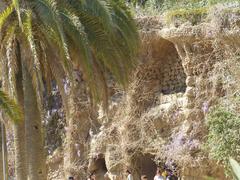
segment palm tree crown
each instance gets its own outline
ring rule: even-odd
[[[13,53],[19,43],[22,51],[30,52],[31,57],[22,59],[27,63],[37,89],[43,88],[42,79],[48,80],[63,73],[71,78],[74,66],[80,67],[84,75],[84,80],[86,80],[93,96],[98,100],[99,94],[106,96],[104,89],[106,86],[104,71],[110,71],[121,84],[126,85],[129,72],[134,64],[134,56],[136,55],[138,44],[138,35],[135,24],[126,6],[121,2],[117,0],[27,0],[23,1],[13,0],[0,15],[1,53],[6,55],[8,50],[7,47],[11,47]]]

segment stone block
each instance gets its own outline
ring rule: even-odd
[[[189,87],[194,87],[196,83],[195,80],[196,79],[192,76],[187,76],[186,81],[186,85]]]
[[[187,87],[186,90],[185,95],[190,99],[194,99],[196,95],[195,88],[193,87]]]

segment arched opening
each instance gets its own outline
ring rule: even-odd
[[[99,158],[101,159],[96,160],[96,164],[97,168],[96,173],[96,179],[103,180],[104,180],[104,175],[105,175],[107,171],[106,162],[105,164],[105,159],[103,158]]]
[[[108,171],[106,165],[105,159],[103,154],[101,154],[96,157],[92,159],[91,159],[89,163],[90,163],[88,168],[89,168],[90,173],[94,173],[94,176],[95,174],[97,180],[104,180],[104,176],[107,172]]]
[[[137,157],[137,158],[133,160],[135,165],[136,176],[137,176],[139,177],[136,177],[140,179],[141,175],[145,175],[149,178],[147,179],[154,179],[155,174],[157,167],[156,163],[154,161],[154,156],[150,154],[143,154],[138,156]]]
[[[165,95],[177,93],[182,92],[184,93],[186,89],[186,75],[183,68],[182,61],[173,43],[167,40],[160,37],[153,39],[151,45],[151,55],[154,60],[155,61],[159,63],[161,70],[162,74],[160,82],[160,91]]]
[[[143,44],[141,56],[141,59],[144,65],[151,64],[152,64],[155,72],[159,72],[161,73],[156,73],[154,74],[158,76],[154,79],[159,79],[159,83],[160,87],[159,91],[165,95],[177,93],[182,92],[184,93],[186,89],[186,75],[183,67],[182,60],[179,55],[175,46],[173,43],[161,37],[157,34],[145,34],[143,38]]]

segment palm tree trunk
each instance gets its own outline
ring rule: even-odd
[[[2,144],[1,142],[2,150],[2,161],[3,167],[2,165],[3,169],[3,180],[8,180],[8,161],[7,152],[6,137],[6,130],[4,125],[1,121],[1,136]]]
[[[4,124],[1,122],[0,123],[0,179],[3,180],[8,180],[8,161],[7,154],[6,137],[6,130]],[[2,115],[1,113],[1,120],[2,122]]]
[[[14,136],[15,156],[15,169],[16,179],[19,180],[27,180],[27,174],[26,157],[25,130],[25,126],[24,121],[18,123],[13,125],[14,127]],[[18,71],[15,76],[16,82],[16,89],[17,101],[20,106],[24,111],[24,104],[23,83],[22,71],[21,62],[21,56],[20,47],[18,43],[17,48],[17,53],[16,51],[17,59],[17,63]]]
[[[83,179],[84,169],[79,168],[85,163],[87,155],[86,148],[87,147],[86,138],[87,138],[91,123],[89,119],[89,107],[88,100],[86,97],[86,88],[83,82],[70,86],[70,93],[68,97],[68,109],[66,113],[67,126],[65,143],[64,156],[64,163],[65,177],[66,179],[71,176],[75,177],[75,179]]]
[[[2,141],[2,131],[0,127],[0,179],[4,179],[4,175],[3,160],[3,156]]]
[[[31,74],[29,72],[25,63],[22,63],[23,80],[24,94],[24,106],[25,124],[26,142],[27,162],[27,166],[28,170],[29,180],[46,180],[46,158],[44,148],[44,141],[41,120],[41,115],[38,107],[36,93],[33,86]]]

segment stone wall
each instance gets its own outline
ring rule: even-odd
[[[106,163],[108,171],[121,179],[123,176],[124,169],[128,168],[132,170],[135,178],[139,178],[143,170],[137,165],[140,159],[147,154],[155,157],[156,164],[168,163],[170,168],[172,162],[177,164],[180,176],[184,179],[189,180],[202,180],[207,176],[211,176],[223,180],[227,178],[224,175],[224,170],[212,160],[208,156],[201,147],[204,142],[204,138],[207,134],[207,130],[205,124],[206,115],[210,107],[218,103],[218,99],[225,96],[225,91],[221,77],[223,73],[217,71],[216,63],[222,62],[230,57],[229,52],[240,49],[239,24],[231,19],[224,19],[223,23],[221,17],[218,22],[219,26],[210,26],[215,23],[209,17],[208,23],[200,23],[194,26],[187,23],[177,27],[172,26],[158,27],[153,30],[145,30],[142,34],[143,45],[140,57],[140,64],[134,74],[130,87],[122,101],[118,106],[117,110],[113,114],[112,120],[95,138],[91,145],[91,152],[94,152],[96,147],[101,147],[101,153],[105,155],[107,154]],[[162,96],[169,101],[158,101],[156,104],[156,99]],[[224,22],[227,22],[228,26],[224,28]],[[118,168],[111,171],[113,165]],[[156,168],[152,165],[152,172]],[[182,92],[179,97],[177,92]],[[115,154],[120,154],[116,159]],[[236,13],[234,17],[240,17]],[[100,140],[102,145],[97,144]],[[113,129],[117,134],[113,134]],[[175,99],[171,98],[176,95]]]
[[[186,88],[186,75],[183,68],[182,61],[179,56],[174,44],[158,35],[154,32],[143,32],[143,37],[142,39],[143,43],[140,58],[144,64],[144,66],[149,66],[151,62],[155,72],[156,78],[159,79],[159,90],[158,88],[159,93],[168,94],[172,94],[180,92],[185,92]],[[159,71],[158,73],[155,71]]]
[[[165,58],[165,62],[163,64],[163,78],[161,88],[161,92],[164,94],[171,94],[181,92],[185,92],[186,88],[186,82],[185,84],[186,79],[186,75],[183,68],[182,64],[182,60],[178,57],[178,54],[174,54],[175,56],[175,57],[171,55],[172,56],[168,56]]]

